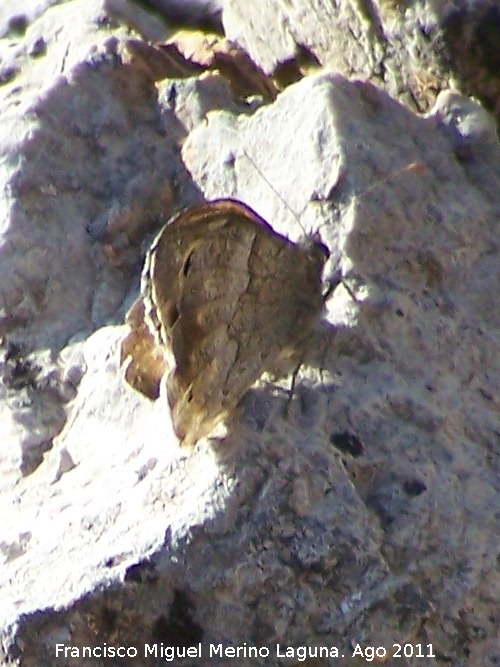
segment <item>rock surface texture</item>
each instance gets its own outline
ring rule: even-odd
[[[446,47],[443,2],[341,2],[241,3],[224,0],[222,20],[229,37],[246,47],[259,66],[269,72],[301,48],[311,52],[325,69],[285,88],[273,103],[233,98],[229,83],[215,73],[155,83],[123,55],[126,38],[163,39],[171,33],[159,17],[132,3],[74,1],[18,4],[15,12],[1,8],[0,315],[0,513],[0,662],[30,666],[165,665],[161,647],[202,646],[202,656],[172,661],[180,666],[367,665],[360,651],[377,646],[386,665],[496,665],[500,660],[500,319],[499,296],[500,149],[495,122],[480,103],[445,89],[452,77],[454,49]],[[323,281],[344,278],[326,302],[323,318],[311,335],[291,399],[287,382],[266,377],[249,390],[219,438],[201,441],[191,452],[180,452],[164,395],[152,402],[126,385],[119,364],[119,345],[129,331],[122,318],[137,294],[141,260],[153,234],[173,213],[196,202],[222,197],[241,199],[292,241],[317,232],[330,251]],[[414,48],[417,65],[425,72],[430,61],[441,67],[428,99],[416,96],[403,52]],[[471,60],[462,71],[490,91],[472,90],[498,113],[498,88]],[[104,656],[104,648],[124,647],[129,657]],[[488,31],[475,54],[493,53]],[[476,2],[462,9],[487,13],[489,4]],[[302,658],[325,646],[329,656]],[[224,652],[231,647],[245,648],[238,658]],[[465,24],[454,17],[454,35]]]
[[[249,3],[244,0],[224,0],[223,21],[227,36],[245,46],[256,62],[269,72],[298,53],[313,55],[323,66],[339,70],[347,75],[368,79],[384,88],[392,95],[418,111],[427,111],[437,92],[453,82],[468,94],[478,96],[498,117],[500,112],[500,7],[497,0],[415,1],[409,0],[338,0],[313,0],[307,3],[298,1],[285,3],[280,0],[263,0],[258,3]],[[269,26],[273,26],[273,38],[268,38]]]

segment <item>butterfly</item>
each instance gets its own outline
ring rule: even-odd
[[[321,314],[325,298],[322,292],[322,272],[329,253],[325,245],[314,238],[298,244],[279,234],[251,208],[239,201],[231,199],[219,199],[186,209],[158,233],[147,254],[142,274],[140,294],[128,313],[126,320],[131,330],[122,342],[121,357],[126,379],[130,385],[152,399],[158,398],[164,377],[174,430],[183,446],[191,446],[210,433],[217,424],[232,413],[246,392],[265,372],[281,374],[299,363],[306,340]]]

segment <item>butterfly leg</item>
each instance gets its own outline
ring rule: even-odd
[[[300,369],[303,364],[303,356],[301,356],[298,361],[298,362],[294,368],[291,378],[290,387],[288,391],[288,396],[286,404],[284,410],[285,416],[290,416],[290,408],[293,397],[295,393],[295,389]]]

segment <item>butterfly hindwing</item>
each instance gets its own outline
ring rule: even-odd
[[[305,249],[273,231],[267,223],[248,207],[234,200],[217,200],[185,211],[159,233],[146,259],[141,288],[143,298],[142,315],[131,322],[134,332],[140,343],[124,345],[137,367],[146,360],[149,369],[147,376],[157,378],[150,367],[158,349],[165,349],[164,358],[170,359],[167,380],[167,391],[175,431],[184,444],[191,445],[209,433],[217,422],[233,410],[251,385],[266,371],[278,367],[287,356],[292,357],[319,315],[322,307],[321,274],[326,255]]]

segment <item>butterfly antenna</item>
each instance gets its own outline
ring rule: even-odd
[[[286,200],[267,178],[265,175],[256,163],[243,148],[242,152],[256,171],[262,178],[268,186],[274,193],[279,199],[290,213],[299,225],[305,235],[307,233],[300,220],[300,216],[293,210]]]
[[[421,174],[427,173],[428,170],[424,164],[417,162],[412,162],[390,173],[385,177],[376,181],[366,188],[358,192],[355,192],[353,198],[357,198],[362,197],[393,179],[398,177],[408,172],[413,172]],[[242,152],[256,171],[262,178],[291,214],[297,222],[305,235],[306,232],[300,220],[300,216],[294,211],[286,200],[267,178],[260,168],[247,152],[243,148]]]
[[[357,198],[362,197],[393,179],[402,175],[408,172],[413,172],[421,174],[425,174],[428,170],[424,164],[417,162],[413,162],[393,171],[383,178],[377,180],[363,190],[354,193],[353,198]],[[304,234],[307,233],[300,220],[300,216],[294,211],[286,200],[267,178],[260,168],[247,152],[243,148],[242,152],[256,171],[262,178],[291,214],[298,223]],[[325,303],[338,285],[342,284],[354,301],[357,302],[356,296],[339,271],[325,293],[324,297]]]
[[[413,172],[421,174],[427,173],[428,170],[424,164],[417,162],[412,162],[390,173],[385,177],[376,181],[366,188],[359,192],[355,192],[353,198],[358,198],[363,196],[378,188],[378,187],[407,172],[413,171]]]

